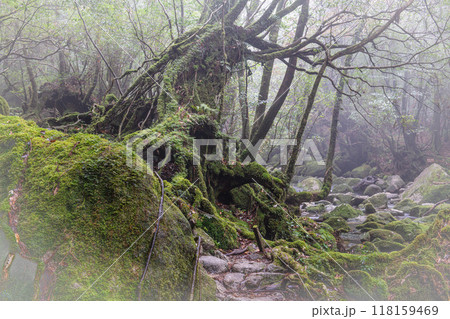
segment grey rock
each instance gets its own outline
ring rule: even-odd
[[[388,178],[387,182],[389,186],[386,189],[386,191],[393,193],[397,192],[403,187],[406,185],[402,178],[398,175],[393,175]]]
[[[245,275],[241,273],[229,273],[225,275],[223,282],[226,287],[233,290],[237,290],[242,282],[244,281]]]
[[[266,268],[266,271],[269,272],[275,272],[279,273],[287,271],[284,268],[279,266],[272,263],[273,264],[269,264]]]
[[[246,274],[251,273],[260,272],[264,270],[266,266],[266,264],[259,262],[243,260],[239,261],[232,266],[232,271],[234,272],[238,272]]]
[[[227,271],[228,269],[228,263],[225,261],[219,258],[211,256],[202,256],[201,258],[200,256],[200,261],[203,265],[203,266],[208,273],[222,273]]]
[[[249,274],[246,278],[244,282],[245,287],[249,289],[257,288],[261,286],[264,286],[273,284],[277,282],[278,282],[284,278],[284,274],[282,273],[261,272],[259,273],[255,273]]]

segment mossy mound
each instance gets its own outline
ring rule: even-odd
[[[377,247],[377,249],[381,252],[388,252],[398,251],[406,247],[405,245],[389,240],[377,240],[372,243]]]
[[[389,282],[389,290],[392,295],[392,299],[397,300],[401,300],[414,301],[418,300],[425,301],[448,301],[448,288],[445,280],[441,273],[434,268],[428,265],[419,264],[416,262],[403,262],[394,276]]]
[[[0,97],[0,115],[4,115],[7,116],[9,115],[10,109],[8,102],[1,96]]]
[[[384,226],[384,229],[390,230],[395,232],[399,234],[407,241],[411,241],[416,237],[423,232],[424,232],[424,227],[423,227],[417,223],[414,223],[411,219],[407,218],[402,220],[392,222]]]
[[[392,231],[383,229],[374,229],[368,232],[369,240],[373,242],[377,239],[384,240],[388,240],[400,243],[401,243],[405,242],[402,236]]]
[[[379,229],[383,228],[383,225],[379,223],[371,221],[367,221],[362,224],[356,226],[356,229],[358,229],[362,232],[367,232],[373,229]]]
[[[325,222],[328,218],[333,217],[338,217],[342,218],[346,220],[348,219],[357,217],[361,215],[361,212],[348,204],[341,204],[332,211],[330,213],[324,214],[323,218],[324,218]]]
[[[329,225],[333,228],[334,231],[340,232],[338,233],[348,232],[351,230],[344,218],[338,217],[330,217],[324,222]]]
[[[397,220],[391,213],[387,212],[378,212],[380,213],[371,214],[368,216],[367,217],[366,222],[374,222],[385,225],[389,223]]]
[[[134,168],[127,165],[125,147],[88,134],[79,134],[68,136],[59,132],[41,129],[33,123],[16,117],[0,117],[0,175],[5,176],[1,181],[0,189],[1,211],[9,210],[9,191],[13,189],[18,201],[13,210],[18,219],[16,230],[22,253],[39,262],[46,270],[56,266],[56,278],[54,283],[40,291],[37,284],[36,298],[63,300],[74,300],[80,297],[84,300],[135,300],[137,289],[146,261],[154,227],[160,199],[160,185],[156,178],[141,172],[145,164],[137,160]],[[171,203],[170,198],[166,198],[156,245],[142,289],[142,299],[157,300],[184,300],[188,298],[192,278],[196,248],[193,235],[187,219]],[[209,277],[202,275],[202,299],[215,299],[215,286]],[[8,214],[3,214],[4,219],[8,219]],[[49,296],[47,288],[52,292]],[[2,225],[9,223],[4,220]]]
[[[375,278],[368,274],[367,272],[359,270],[350,270],[343,280],[343,287],[346,294],[350,300],[356,300],[360,301],[367,300],[373,301],[371,300],[386,300],[388,296],[388,287],[386,283],[383,279]]]
[[[319,205],[315,205],[307,206],[305,210],[310,213],[324,213],[326,210],[326,208],[324,204],[317,204]]]

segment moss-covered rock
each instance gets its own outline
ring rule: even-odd
[[[366,187],[363,194],[367,196],[371,196],[379,193],[382,192],[382,188],[380,186],[373,184],[371,184]]]
[[[408,262],[404,261],[400,266],[394,277],[389,282],[389,289],[393,300],[400,300],[415,301],[419,300],[428,301],[436,301],[440,300],[444,301],[448,301],[448,287],[441,273],[434,268],[428,265],[423,265],[416,262]]]
[[[304,164],[304,165],[300,167],[299,171],[300,175],[304,176],[323,177],[325,173],[325,165],[320,165],[315,161],[309,161]]]
[[[400,243],[401,243],[405,242],[402,236],[392,231],[383,229],[373,229],[368,232],[369,240],[373,242],[377,239],[384,240],[388,240]]]
[[[317,205],[313,205],[307,206],[305,210],[310,213],[322,213],[326,211],[326,208],[324,204],[319,204]]]
[[[394,206],[394,209],[400,210],[406,213],[409,213],[414,207],[418,206],[417,203],[412,200],[408,198],[404,199],[403,199]]]
[[[332,211],[330,213],[324,214],[324,216],[323,217],[325,221],[329,218],[332,217],[338,217],[342,218],[346,220],[350,218],[354,218],[359,216],[362,213],[360,211],[354,208],[348,204],[341,204]]]
[[[347,223],[345,219],[341,217],[331,217],[327,219],[326,219],[325,223],[329,225],[334,229],[332,230],[339,232],[339,233],[348,232],[351,230]]]
[[[1,96],[0,97],[0,115],[4,115],[7,116],[9,115],[10,109],[8,102]]]
[[[411,241],[416,237],[423,232],[424,232],[424,227],[417,223],[414,223],[411,219],[407,218],[402,220],[392,222],[384,226],[384,229],[390,230],[395,232],[399,234],[407,241]]]
[[[46,270],[51,271],[56,266],[55,281],[36,293],[36,298],[63,300],[74,300],[80,297],[84,300],[135,300],[137,288],[146,262],[152,236],[160,199],[160,185],[156,178],[141,171],[146,165],[137,158],[134,167],[127,165],[125,146],[109,142],[97,136],[82,134],[70,136],[54,131],[41,129],[33,123],[16,117],[0,117],[0,173],[2,177],[0,189],[1,210],[8,210],[13,214],[12,229],[19,241],[22,253],[35,260],[43,262]],[[188,298],[193,272],[196,247],[189,223],[180,211],[171,204],[170,198],[166,197],[159,232],[147,275],[142,287],[142,299],[161,300],[184,300]],[[202,298],[215,299],[215,289],[209,277],[202,275]],[[13,190],[14,202],[11,207],[9,190]],[[1,225],[7,225],[11,221],[6,220]],[[8,214],[3,214],[3,219],[8,219]]]
[[[369,202],[364,205],[364,212],[367,216],[368,215],[376,213],[376,210],[374,206],[371,202]]]
[[[351,270],[344,278],[343,283],[343,287],[345,292],[350,300],[368,300],[372,301],[373,299],[377,301],[383,300],[387,300],[388,296],[388,287],[386,283],[383,279],[375,278],[368,274],[367,272],[359,270]]]
[[[425,169],[404,192],[402,196],[403,199],[410,199],[419,203],[436,203],[442,200],[450,198],[450,176],[446,172],[443,167],[435,163]]]
[[[374,222],[385,225],[389,223],[397,220],[391,213],[387,212],[378,212],[380,213],[371,214],[368,216],[367,217],[366,222]]]
[[[384,193],[378,193],[368,198],[364,203],[364,204],[369,202],[376,208],[385,208],[387,207],[388,199],[386,194]]]
[[[323,183],[317,178],[312,177],[308,177],[300,182],[299,184],[298,182],[298,187],[299,187],[301,191],[307,191],[316,192],[321,190],[322,186]]]
[[[371,221],[367,221],[362,224],[356,226],[356,229],[358,229],[362,232],[367,232],[373,229],[379,229],[383,228],[383,225],[379,223]]]
[[[350,176],[356,178],[364,178],[370,175],[371,168],[369,165],[365,164],[362,165],[358,167],[357,167],[350,172]]]
[[[339,185],[334,185],[331,190],[332,193],[348,193],[353,191],[351,187],[349,185],[345,184],[337,184]]]
[[[406,246],[400,243],[390,240],[376,240],[378,241],[374,241],[373,243],[377,248],[380,252],[387,252],[387,253],[400,250],[406,247]]]

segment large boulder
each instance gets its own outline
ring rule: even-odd
[[[0,226],[4,232],[11,235],[10,245],[23,255],[40,262],[34,283],[36,288],[32,298],[44,300],[137,300],[136,294],[146,264],[161,197],[161,186],[157,178],[141,170],[146,167],[142,160],[136,157],[134,165],[128,165],[126,158],[126,148],[121,144],[110,142],[97,136],[81,133],[70,136],[57,131],[41,129],[35,124],[17,117],[5,117],[0,114]],[[167,195],[164,201],[164,214],[160,221],[159,232],[149,264],[149,272],[142,283],[141,300],[189,300],[196,252],[196,243],[188,220],[172,202]],[[200,266],[199,273],[203,299],[214,299],[216,290],[214,282]]]
[[[434,163],[422,171],[422,172],[405,191],[402,196],[402,199],[410,199],[418,203],[435,203],[450,198],[450,176],[446,172],[443,167],[435,163]]]

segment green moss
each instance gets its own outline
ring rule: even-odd
[[[216,215],[210,215],[202,214],[199,218],[197,223],[197,227],[204,229],[214,240],[218,248],[229,249],[237,248],[239,245],[237,238],[238,237],[236,229],[229,224],[226,220]]]
[[[417,236],[423,232],[424,232],[424,227],[418,224],[419,223],[414,223],[411,219],[407,218],[399,221],[395,221],[388,224],[384,226],[385,229],[393,231],[399,234],[407,241],[411,241]]]
[[[357,210],[348,204],[341,204],[332,211],[330,213],[324,214],[323,218],[324,218],[325,222],[328,218],[333,217],[340,217],[346,220],[350,218],[354,218],[359,216],[362,213],[358,210]]]
[[[403,243],[404,241],[403,237],[400,235],[392,231],[383,229],[373,229],[368,232],[369,238],[369,240],[373,242],[375,239],[388,240],[394,241],[399,243]]]
[[[374,241],[373,243],[377,248],[380,252],[387,252],[398,251],[405,248],[406,246],[397,242],[396,242],[389,240],[376,240],[378,241]]]
[[[368,216],[367,217],[366,222],[374,222],[385,225],[393,221],[396,221],[396,219],[391,213],[385,212],[381,212],[379,213],[371,214]]]
[[[375,278],[368,274],[367,272],[359,270],[350,270],[343,280],[343,287],[345,292],[350,300],[368,300],[372,301],[372,299],[379,301],[388,299],[388,287],[386,283],[383,279]]]
[[[10,109],[8,102],[1,96],[0,97],[0,115],[4,115],[7,116],[9,115]]]
[[[330,217],[324,222],[329,225],[333,228],[333,230],[338,232],[340,233],[345,232],[349,232],[350,230],[350,228],[344,218],[340,217]]]
[[[389,290],[394,300],[401,300],[414,301],[418,300],[429,301],[436,301],[440,300],[444,301],[448,301],[448,286],[441,273],[430,266],[418,264],[417,262],[403,262],[400,266],[394,277],[389,281]]]
[[[376,210],[372,203],[368,202],[370,203],[366,203],[364,207],[364,212],[367,216],[368,215],[376,213]]]
[[[159,204],[159,184],[155,178],[142,172],[143,162],[138,160],[135,167],[130,167],[126,164],[125,147],[120,144],[112,143],[93,135],[79,134],[68,136],[56,131],[43,130],[34,124],[15,117],[0,117],[0,143],[2,150],[0,157],[0,174],[7,177],[1,181],[3,185],[0,199],[2,203],[9,200],[7,190],[18,189],[19,219],[17,229],[21,242],[26,246],[31,257],[40,261],[44,254],[54,253],[52,259],[58,265],[56,281],[54,285],[53,298],[59,300],[76,300],[84,291],[83,300],[136,300],[136,289],[145,264],[152,235],[148,230],[153,229]],[[142,298],[156,300],[182,300],[188,298],[196,248],[188,221],[177,208],[170,204],[170,199],[166,198],[165,209],[150,266],[142,291]]]
[[[364,223],[356,226],[356,229],[358,229],[362,232],[367,232],[373,229],[378,229],[383,228],[383,225],[379,223],[371,221],[367,221]]]
[[[400,210],[406,213],[409,213],[414,207],[419,206],[413,200],[406,198],[408,199],[404,199],[397,203],[394,207],[394,209]]]
[[[318,205],[312,206],[308,206],[305,210],[310,213],[322,213],[326,211],[325,205],[324,204],[320,204]]]
[[[349,185],[345,184],[340,184],[332,187],[332,193],[344,193],[353,192],[352,188]]]

